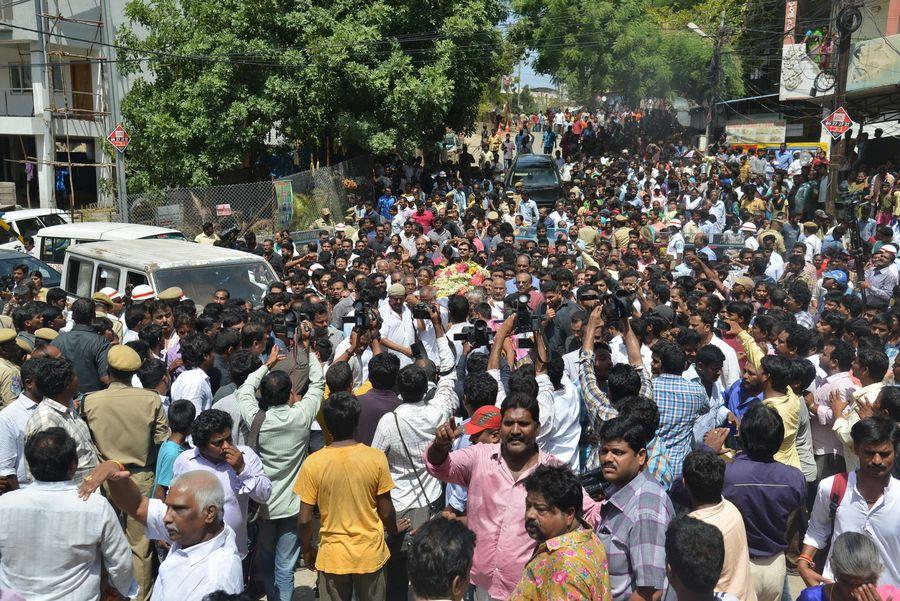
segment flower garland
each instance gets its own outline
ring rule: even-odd
[[[454,264],[442,269],[438,270],[432,283],[437,292],[437,297],[441,298],[466,293],[473,287],[482,285],[489,275],[488,271],[476,263],[471,261]]]

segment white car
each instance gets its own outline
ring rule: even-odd
[[[36,245],[38,258],[57,268],[61,267],[66,249],[71,245],[97,241],[157,239],[184,240],[184,236],[180,231],[172,229],[146,225],[114,222],[84,222],[82,223],[66,224],[44,228],[39,233],[42,241]]]
[[[20,251],[24,251],[23,243],[17,238],[30,236],[34,238],[36,250],[40,248],[40,240],[39,231],[46,227],[66,224],[70,223],[70,216],[63,210],[46,208],[44,209],[24,209],[0,213],[0,219],[9,225],[10,229],[0,228],[0,248]]]
[[[212,301],[216,290],[223,287],[229,290],[234,297],[249,300],[255,306],[261,305],[269,285],[279,280],[267,261],[261,256],[236,250],[173,239],[152,239],[124,240],[120,239],[68,246],[65,252],[61,286],[72,297],[89,297],[101,288],[110,287],[123,292],[139,285],[148,285],[158,292],[174,286],[181,287],[185,295],[194,300],[199,308]]]

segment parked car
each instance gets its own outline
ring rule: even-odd
[[[0,249],[25,250],[21,239],[30,235],[35,241],[35,248],[40,248],[40,237],[39,232],[42,228],[66,224],[70,222],[69,214],[59,209],[51,209],[24,209],[0,213]]]
[[[524,189],[533,200],[540,206],[552,207],[556,201],[565,198],[565,194],[557,167],[552,156],[539,154],[520,154],[515,159],[507,174],[505,184],[507,190],[513,190],[516,183],[522,182]]]
[[[71,245],[107,240],[169,239],[174,240],[185,240],[184,235],[178,230],[154,226],[125,223],[83,222],[43,228],[39,233],[42,242],[37,246],[39,258],[53,266],[62,266],[66,249]]]
[[[26,253],[5,249],[0,249],[0,288],[9,289],[12,282],[12,273],[13,269],[16,265],[23,264],[27,267],[29,272],[37,270],[42,274],[44,287],[50,288],[60,286],[61,276],[59,272],[43,262]]]
[[[66,248],[61,287],[73,296],[86,297],[107,286],[123,292],[138,285],[148,284],[157,292],[176,285],[200,307],[213,300],[215,289],[226,288],[233,296],[249,300],[255,305],[260,305],[269,285],[278,279],[272,267],[261,256],[236,250],[208,245],[200,245],[182,240],[142,239],[138,240],[116,240],[73,245]]]

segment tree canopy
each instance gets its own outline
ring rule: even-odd
[[[712,40],[693,33],[677,21],[687,13],[677,11],[659,0],[513,0],[512,8],[521,17],[512,30],[512,37],[520,46],[533,49],[537,54],[534,66],[538,72],[550,74],[567,85],[571,97],[591,105],[595,95],[606,92],[620,94],[630,102],[650,97],[669,98],[677,95],[700,101],[708,95],[710,87],[707,72],[713,50]],[[723,52],[724,77],[719,90],[722,95],[742,93],[740,61],[734,52]],[[720,0],[705,0],[706,4]]]
[[[118,39],[124,72],[137,72],[143,65],[149,77],[138,79],[122,104],[132,143],[128,150],[129,189],[137,191],[164,186],[210,185],[218,175],[254,162],[274,149],[265,141],[274,132],[283,150],[300,143],[313,147],[324,144],[326,137],[343,147],[376,153],[410,149],[442,136],[444,126],[460,129],[472,123],[484,89],[512,66],[512,58],[496,25],[506,14],[500,0],[328,0],[283,2],[279,0],[131,0],[125,9],[132,26],[122,29]]]

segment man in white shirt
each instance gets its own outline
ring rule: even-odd
[[[790,182],[792,179],[795,175],[800,175],[802,171],[802,164],[800,160],[800,151],[793,152],[793,160],[789,164],[787,171],[787,177]]]
[[[807,408],[811,416],[810,423],[814,456],[817,467],[818,478],[823,479],[846,470],[843,445],[833,430],[834,423],[839,416],[835,416],[830,405],[830,397],[833,392],[838,392],[845,398],[850,398],[851,393],[856,390],[856,385],[853,381],[850,372],[855,355],[853,347],[843,339],[836,339],[825,343],[818,364],[827,376],[818,382]]]
[[[198,415],[212,406],[213,398],[208,372],[212,368],[214,360],[212,344],[207,337],[199,333],[192,333],[181,340],[181,356],[185,370],[177,378],[172,384],[170,398],[178,400],[184,399],[192,401]]]
[[[429,319],[416,318],[413,322],[418,333],[418,338],[424,348],[426,356],[430,357],[434,357],[438,356],[439,350],[436,339],[436,333]],[[428,305],[434,304],[436,297],[436,290],[433,286],[428,285],[422,287],[418,294],[419,301]],[[445,329],[447,328],[448,316],[448,312],[445,307],[438,305],[438,310],[440,314],[442,323]]]
[[[719,234],[724,230],[726,207],[724,202],[720,196],[716,195],[715,199],[709,210],[709,213],[716,216],[716,227]]]
[[[551,359],[546,371],[553,388],[552,393],[554,417],[554,425],[553,432],[550,438],[545,444],[544,449],[565,463],[572,471],[577,472],[579,464],[578,445],[581,435],[581,426],[579,421],[581,404],[578,391],[573,382],[565,372],[565,364],[561,356],[557,355]]]
[[[754,251],[759,248],[759,243],[756,237],[757,228],[754,223],[747,221],[741,227],[741,231],[744,236],[744,247]]]
[[[212,409],[198,415],[191,428],[192,441],[195,447],[180,454],[173,464],[173,476],[198,470],[211,472],[221,483],[225,497],[223,518],[234,534],[238,552],[242,559],[247,553],[247,518],[250,499],[261,504],[267,502],[271,496],[272,482],[265,474],[260,457],[250,447],[233,445],[231,432],[233,424],[230,416],[224,411]]]
[[[430,307],[432,326],[435,332],[439,355],[437,370],[441,375],[432,397],[425,401],[429,386],[429,372],[418,364],[400,368],[397,387],[402,404],[393,411],[382,416],[377,424],[371,447],[385,451],[395,487],[391,491],[391,496],[398,518],[410,518],[414,530],[429,518],[428,506],[442,498],[440,482],[425,471],[424,455],[439,426],[449,420],[459,405],[459,399],[455,391],[457,375],[453,353],[450,349],[437,306],[433,303]],[[406,598],[407,577],[405,567],[405,552],[401,551],[404,534],[388,538],[388,544],[391,550],[391,558],[386,567],[387,599]]]
[[[820,576],[813,569],[812,558],[818,550],[822,549],[844,532],[865,533],[877,547],[885,568],[878,580],[879,585],[900,586],[900,519],[896,518],[900,510],[900,482],[891,476],[895,458],[893,442],[896,426],[889,418],[877,417],[859,421],[852,428],[853,448],[860,461],[860,468],[848,474],[843,495],[838,495],[836,511],[831,509],[833,503],[832,492],[836,491],[835,480],[839,475],[824,479],[819,483],[802,551],[798,557],[797,566],[800,575],[809,586],[820,583],[823,578],[834,580],[829,557]]]
[[[561,201],[557,201],[555,209],[551,214],[550,212],[549,218],[552,222],[554,228],[557,228],[560,221],[564,221],[568,222],[569,220],[565,210],[564,203]]]
[[[115,461],[99,464],[79,491],[85,498],[107,481],[111,500],[119,509],[146,526],[146,534],[148,538],[167,542],[171,545],[167,556],[160,566],[159,574],[154,584],[151,601],[202,601],[207,594],[217,591],[236,594],[243,590],[241,559],[237,549],[235,533],[224,521],[225,494],[219,481],[213,473],[205,471],[185,472],[173,479],[167,493],[165,502],[143,496],[136,485]]]
[[[689,326],[701,336],[700,346],[711,344],[719,348],[723,353],[725,358],[719,382],[722,390],[726,390],[739,379],[741,374],[735,350],[723,340],[714,334],[713,329],[716,317],[711,311],[697,311],[689,317]]]
[[[40,368],[41,359],[28,359],[21,367],[21,377],[23,389],[18,398],[0,412],[0,478],[6,478],[5,486],[0,486],[1,490],[8,491],[23,487],[30,483],[31,477],[25,465],[24,449],[25,443],[25,430],[29,419],[37,408],[43,397],[37,388],[36,373]]]
[[[413,221],[408,220],[403,223],[403,231],[399,234],[401,246],[408,251],[410,255],[414,255],[416,252],[416,240],[420,234],[415,230]]]
[[[380,308],[380,312],[383,322],[380,329],[381,339],[381,344],[400,358],[401,368],[412,363],[412,359],[407,353],[415,341],[415,332],[412,317],[412,312],[406,304],[406,292],[403,284],[392,284],[388,289],[388,299]]]
[[[803,241],[806,247],[805,256],[805,261],[808,263],[812,263],[815,255],[820,254],[821,250],[821,240],[818,235],[818,225],[814,222],[810,221],[803,224],[803,232],[804,236]]]
[[[0,519],[3,525],[0,544],[0,587],[16,591],[33,600],[65,599],[75,601],[95,601],[101,594],[101,559],[110,584],[125,597],[137,596],[138,588],[133,576],[131,552],[118,519],[108,501],[98,494],[84,501],[78,498],[77,485],[73,479],[77,464],[76,443],[62,428],[54,427],[36,433],[29,438],[25,448],[25,456],[35,481],[27,487],[0,496]]]
[[[671,233],[667,243],[666,256],[678,263],[680,262],[683,256],[685,243],[684,238],[681,233],[681,221],[677,219],[672,219],[667,226]]]

